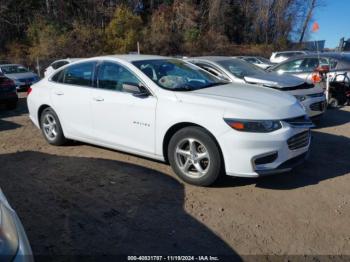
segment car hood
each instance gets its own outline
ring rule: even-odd
[[[181,102],[201,105],[207,107],[217,108],[225,110],[224,117],[247,119],[268,120],[292,118],[306,114],[300,103],[292,96],[287,93],[274,90],[269,88],[259,87],[252,85],[232,83],[188,92],[177,92],[176,95]]]
[[[272,72],[270,73],[263,73],[244,77],[244,79],[247,83],[263,85],[267,87],[278,88],[282,89],[301,85],[305,82],[299,78],[289,75],[284,75],[282,76],[276,73]]]
[[[6,74],[4,75],[11,79],[16,80],[31,78],[37,77],[37,74],[36,74],[32,72],[28,72],[24,73],[20,73],[10,74]]]

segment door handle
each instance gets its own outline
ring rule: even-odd
[[[61,96],[65,94],[62,92],[56,92],[54,93],[58,96]]]
[[[94,97],[93,100],[97,102],[103,102],[104,100],[104,98],[98,97]]]

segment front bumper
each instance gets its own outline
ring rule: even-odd
[[[311,136],[309,129],[305,128],[299,128],[293,127],[286,123],[282,122],[283,127],[281,129],[271,133],[248,133],[231,130],[219,137],[219,142],[224,158],[226,174],[230,176],[245,177],[257,177],[277,173],[290,171],[296,165],[304,161],[308,153],[311,142]],[[258,161],[266,157],[271,159],[267,161]],[[290,140],[296,137],[303,140]],[[306,136],[308,132],[310,135]]]
[[[322,96],[322,97],[308,98],[305,100],[301,102],[306,112],[309,117],[314,117],[322,115],[326,110],[327,106],[326,96]]]

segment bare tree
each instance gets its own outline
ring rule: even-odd
[[[304,22],[301,33],[299,41],[299,43],[302,43],[305,35],[305,33],[308,27],[310,21],[313,15],[313,13],[315,9],[317,6],[318,0],[311,0],[311,1],[308,8],[307,15]]]

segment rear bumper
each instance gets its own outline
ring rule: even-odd
[[[17,91],[27,91],[29,89],[30,85],[31,84],[28,84],[24,85],[17,85],[16,87]]]

